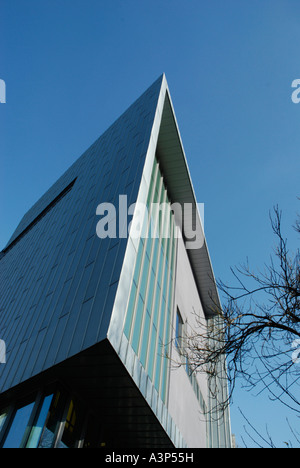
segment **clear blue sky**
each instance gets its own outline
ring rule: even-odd
[[[298,245],[298,240],[290,227],[299,208],[300,140],[300,104],[291,102],[292,81],[300,77],[300,2],[296,0],[31,0],[0,0],[0,78],[5,80],[7,88],[6,104],[0,104],[0,215],[1,219],[0,248],[4,247],[24,213],[74,161],[162,72],[166,74],[198,201],[205,204],[205,230],[216,277],[231,281],[229,267],[244,261],[247,255],[254,268],[267,262],[274,242],[267,214],[276,202],[284,211],[284,223],[293,249]],[[258,398],[239,390],[232,405],[232,429],[240,443],[241,434],[252,446],[243,429],[245,421],[239,416],[238,405],[256,427],[264,431],[266,424],[278,445],[291,437],[285,418],[290,414],[275,403],[269,403],[265,394]]]

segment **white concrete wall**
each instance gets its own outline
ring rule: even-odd
[[[174,311],[172,352],[171,357],[170,386],[168,409],[170,414],[181,433],[188,446],[192,448],[202,447],[206,447],[206,424],[205,419],[189,378],[185,369],[183,366],[176,367],[175,362],[180,361],[180,355],[175,346],[175,341],[176,311],[178,306],[184,322],[187,321],[188,325],[195,330],[197,325],[197,321],[195,317],[195,313],[205,321],[202,307],[184,244],[182,239],[178,239],[177,265],[176,276],[175,304]],[[200,374],[197,379],[201,392],[207,405],[207,383],[205,374]]]

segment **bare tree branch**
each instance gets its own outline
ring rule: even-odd
[[[182,354],[194,373],[204,370],[212,377],[212,383],[216,376],[221,377],[227,374],[229,381],[229,398],[231,398],[237,376],[243,378],[246,387],[268,392],[271,399],[277,399],[290,408],[300,414],[299,390],[300,380],[300,365],[292,361],[292,345],[295,340],[300,338],[300,258],[299,249],[292,255],[288,249],[288,243],[282,232],[282,214],[277,205],[270,216],[271,226],[277,242],[269,263],[265,265],[262,272],[251,271],[248,260],[244,265],[231,269],[236,285],[228,285],[220,280],[218,286],[226,301],[221,308],[216,304],[214,319],[209,319],[205,328],[199,317],[197,329],[185,338]],[[299,215],[293,228],[300,234],[300,220]],[[219,401],[220,405],[227,403]]]

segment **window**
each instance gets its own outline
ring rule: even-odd
[[[58,434],[58,430],[62,423],[62,417],[66,402],[66,396],[59,391],[53,393],[46,393],[43,395],[39,392],[36,394],[35,399],[27,400],[27,405],[16,403],[15,410],[13,404],[9,410],[0,411],[0,437],[3,448],[50,448],[54,447]],[[7,424],[4,423],[9,419]]]
[[[55,444],[59,428],[61,424],[63,417],[63,413],[65,406],[66,401],[66,397],[58,390],[55,394],[51,402],[51,405],[47,415],[41,435],[40,439],[37,446],[39,448],[53,448]],[[47,404],[50,403],[48,399]]]
[[[0,413],[0,433],[1,431],[1,430],[6,420],[7,416],[7,412],[8,410],[6,409],[1,412]]]
[[[14,417],[7,437],[4,443],[3,448],[20,448],[22,444],[23,438],[25,434],[26,429],[28,425],[32,410],[34,406],[34,401],[24,406],[17,409]]]
[[[68,392],[62,389],[54,390],[52,385],[45,392],[41,390],[37,391],[34,398],[13,402],[8,408],[0,409],[0,448],[76,448],[98,446],[104,446],[106,437],[113,437],[105,431],[105,429],[101,422],[96,418],[87,417],[86,409],[86,405],[76,399]]]
[[[77,448],[82,428],[83,422],[80,417],[79,410],[77,402],[71,399],[69,405],[64,427],[64,431],[61,439],[57,447],[58,448]]]
[[[52,394],[45,397],[39,413],[38,419],[32,428],[25,448],[32,448],[41,447],[42,442],[42,438],[45,439],[45,432],[46,428],[43,430],[45,423],[53,397],[53,394]]]
[[[170,201],[168,197],[159,164],[156,156],[152,172],[147,198],[147,205],[149,216],[149,222],[147,226],[147,234],[145,239],[141,238],[137,252],[135,269],[133,273],[131,290],[129,297],[124,328],[124,332],[131,346],[164,402],[167,394],[169,369],[168,349],[170,345],[171,320],[173,313],[174,281],[173,271],[176,258],[175,253],[176,249],[175,226],[174,215],[170,209]]]
[[[182,350],[183,346],[183,341],[184,327],[184,323],[178,307],[177,306],[176,319],[176,335],[175,342],[176,346],[179,351]]]

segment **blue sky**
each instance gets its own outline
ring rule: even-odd
[[[291,243],[291,249],[296,249],[299,240],[291,228],[299,208],[300,140],[300,105],[292,102],[292,81],[300,77],[300,2],[295,0],[7,0],[0,0],[0,78],[7,82],[6,104],[0,104],[0,213],[1,219],[0,248],[4,247],[24,213],[74,161],[161,73],[165,71],[198,202],[205,203],[205,230],[216,277],[231,282],[230,267],[243,262],[248,255],[252,267],[259,267],[268,261],[274,242],[269,223],[269,211],[277,202],[284,212],[283,223]],[[281,406],[270,402],[264,393],[258,398],[239,389],[232,407],[232,429],[241,445],[241,434],[252,446],[243,429],[245,423],[238,410],[239,405],[254,425],[264,431],[266,424],[278,445],[291,437],[285,417],[293,417]]]

